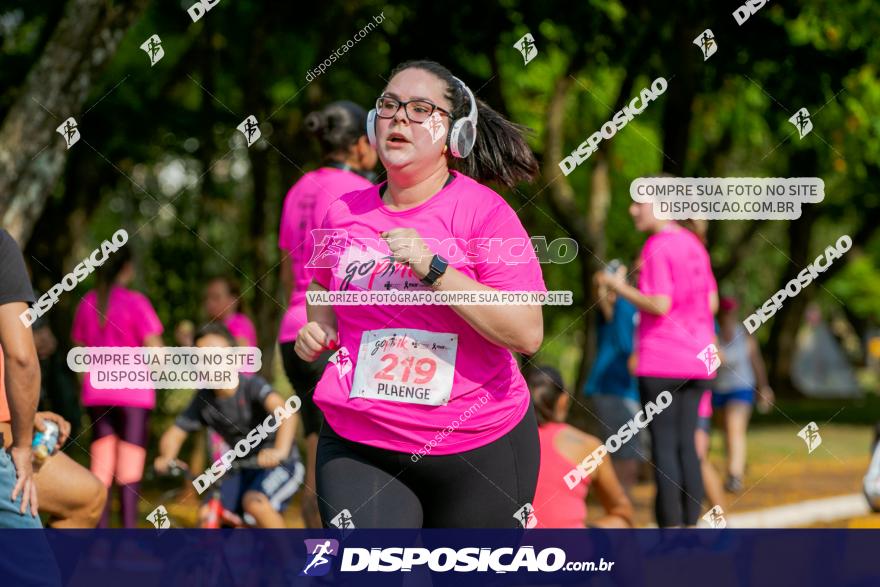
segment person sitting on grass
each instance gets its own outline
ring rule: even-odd
[[[552,367],[538,366],[525,375],[538,421],[541,456],[538,482],[533,504],[538,528],[581,528],[585,527],[632,528],[633,507],[618,479],[609,454],[604,458],[594,473],[572,489],[568,488],[564,480],[565,475],[602,444],[600,440],[564,422],[569,406],[570,394],[566,392],[561,375]],[[604,517],[588,518],[586,499],[589,486],[594,486],[605,513]]]
[[[256,454],[259,468],[238,470],[222,474],[221,500],[225,510],[243,516],[246,523],[262,528],[285,528],[282,512],[304,480],[304,468],[294,447],[296,419],[292,417],[280,418],[279,415],[288,411],[285,400],[260,376],[240,373],[237,387],[226,389],[199,389],[188,406],[177,418],[175,424],[164,433],[160,440],[159,455],[153,464],[157,472],[164,475],[176,459],[188,434],[208,426],[219,433],[231,448],[241,441],[258,450]],[[227,328],[219,323],[211,323],[204,326],[195,334],[194,341],[197,347],[236,347],[236,341]],[[260,441],[262,434],[252,434],[257,428],[269,434]],[[202,519],[208,515],[207,508],[203,506],[200,512]]]

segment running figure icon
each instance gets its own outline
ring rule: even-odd
[[[327,574],[330,568],[331,557],[335,557],[338,553],[339,548],[337,539],[305,539],[305,545],[308,556],[307,563],[300,574],[300,576],[319,576]]]

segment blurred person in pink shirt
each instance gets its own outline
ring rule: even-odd
[[[137,527],[139,492],[146,455],[149,413],[155,406],[155,389],[98,389],[92,386],[89,373],[84,373],[82,381],[82,401],[92,419],[91,470],[109,490],[107,502],[99,526],[108,528],[114,480],[120,491],[122,525],[127,528]],[[148,298],[140,293],[128,288],[135,275],[135,267],[128,248],[121,248],[102,266],[96,270],[97,287],[85,295],[76,310],[72,326],[71,338],[74,345],[88,347],[127,347],[162,346],[162,325]]]
[[[370,187],[378,155],[367,139],[366,128],[367,113],[363,108],[349,101],[337,101],[307,115],[304,121],[306,128],[320,145],[322,160],[320,167],[303,175],[290,189],[284,200],[278,243],[283,255],[281,277],[289,302],[279,330],[279,340],[285,373],[302,402],[301,412],[307,451],[306,459],[307,473],[303,498],[303,515],[308,528],[321,528],[315,491],[315,458],[319,433],[323,417],[313,398],[315,388],[331,353],[326,353],[312,364],[299,358],[294,349],[297,332],[306,324],[306,291],[315,271],[307,265],[315,249],[313,231],[319,229],[329,205],[344,194]]]
[[[650,234],[636,264],[640,271],[638,287],[629,286],[619,275],[604,274],[601,278],[612,290],[635,305],[640,313],[637,335],[637,360],[636,371],[642,403],[654,402],[662,391],[671,391],[674,400],[649,423],[657,489],[655,512],[659,527],[695,526],[700,514],[704,491],[700,464],[695,443],[699,402],[714,376],[700,357],[708,346],[716,341],[713,316],[718,308],[718,292],[708,253],[699,235],[673,221],[659,220],[654,216],[651,203],[632,202],[629,211],[637,230]]]

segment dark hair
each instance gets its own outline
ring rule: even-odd
[[[309,113],[304,120],[304,127],[317,138],[321,146],[322,156],[326,160],[340,160],[344,158],[349,148],[356,143],[361,137],[366,135],[366,126],[367,112],[360,106],[350,101],[337,101],[331,103],[320,110]]]
[[[539,426],[556,420],[554,412],[559,398],[566,391],[561,374],[555,368],[548,366],[538,366],[526,371],[526,381],[531,393],[532,400]]]
[[[470,154],[462,160],[449,155],[451,166],[462,173],[479,181],[491,181],[500,183],[511,188],[518,182],[531,180],[539,173],[539,165],[532,151],[525,140],[525,135],[530,129],[507,120],[476,96],[478,119],[475,145]],[[435,75],[447,84],[447,92],[445,96],[452,104],[452,122],[467,116],[470,111],[470,101],[466,91],[456,82],[452,73],[445,67],[433,61],[427,60],[414,60],[402,63],[393,70],[392,77],[404,70],[414,68],[425,70]]]
[[[200,339],[210,335],[215,335],[223,337],[229,342],[230,346],[237,346],[238,343],[229,330],[222,322],[210,322],[201,326],[196,332],[193,339],[194,344]]]
[[[132,256],[129,248],[122,247],[112,254],[95,273],[96,279],[97,309],[99,313],[99,320],[102,327],[106,321],[109,291],[118,276],[128,263],[132,262]]]

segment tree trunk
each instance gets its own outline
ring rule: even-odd
[[[770,357],[768,373],[772,387],[781,396],[794,396],[798,394],[790,381],[797,335],[805,309],[809,301],[815,296],[818,283],[814,283],[795,297],[786,299],[782,306],[773,318],[767,347],[768,357]],[[795,279],[800,271],[815,259],[815,251],[810,248],[813,228],[819,216],[819,207],[815,205],[803,205],[801,217],[788,223],[788,249],[786,254],[789,261],[782,276],[773,292],[783,288],[790,280]],[[789,176],[794,177],[808,176],[818,168],[817,157],[815,151],[801,151],[794,154],[790,160]]]
[[[74,116],[80,124],[81,112],[99,71],[115,53],[123,36],[147,4],[146,0],[128,0],[110,4],[103,0],[72,0],[41,56],[28,77],[20,94],[11,107],[0,129],[0,223],[20,242],[26,242],[63,168],[67,156],[64,140],[55,134],[55,128],[70,116]],[[88,140],[88,125],[81,129],[83,142]]]
[[[36,238],[30,240],[24,250],[24,256],[30,266],[33,287],[44,293],[53,285],[59,282],[78,260],[71,259],[85,237],[90,219],[101,202],[101,197],[96,197],[101,187],[101,175],[99,168],[83,162],[92,154],[83,151],[71,154],[71,163],[63,169],[63,182],[66,187],[63,197],[49,199],[34,226],[34,234],[54,236],[50,238]],[[78,301],[70,296],[62,296],[57,305],[59,311],[48,312],[47,318],[54,334],[58,339],[60,348],[67,350],[70,328],[75,306]]]
[[[272,147],[257,142],[248,149],[253,187],[248,236],[244,253],[250,261],[251,276],[247,280],[253,282],[254,296],[252,305],[259,346],[262,351],[262,374],[271,379],[276,337],[282,311],[274,295],[278,271],[271,271],[267,255],[267,234],[273,229],[268,225],[269,213],[268,206],[270,186],[269,175],[270,162],[269,151]],[[267,22],[259,17],[254,27],[254,40],[250,47],[248,59],[248,74],[245,85],[252,90],[245,93],[244,104],[246,111],[241,114],[241,118],[254,114],[259,124],[266,122],[268,101],[262,89],[265,85],[261,83],[264,59]],[[252,284],[246,283],[245,288]]]
[[[686,34],[688,29],[681,29],[677,34],[672,46],[675,56],[675,61],[679,66],[674,79],[668,82],[667,102],[663,112],[663,157],[662,167],[663,171],[681,177],[684,173],[696,85],[694,67],[692,37]]]
[[[797,395],[791,380],[791,374],[797,334],[807,305],[816,294],[814,287],[808,287],[795,297],[786,299],[782,307],[776,314],[772,323],[767,349],[770,360],[769,378],[772,386],[779,396],[792,396]],[[812,231],[817,219],[816,206],[805,205],[800,219],[790,222],[788,227],[789,245],[787,254],[790,259],[775,291],[781,289],[815,258],[811,254],[810,243]]]

